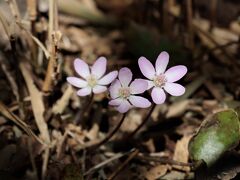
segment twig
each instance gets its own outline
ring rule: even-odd
[[[38,137],[38,136],[34,134],[34,133],[27,124],[23,121],[17,116],[10,111],[0,100],[0,112],[6,117],[15,123],[24,131],[30,136],[31,136],[37,140],[40,144],[47,145],[39,138]]]
[[[168,158],[158,157],[148,156],[144,154],[140,155],[138,155],[137,158],[141,160],[149,161],[158,162],[164,164],[168,164],[182,166],[191,166],[191,167],[195,164],[191,163],[185,163],[176,161]]]
[[[109,141],[112,137],[118,130],[121,126],[124,121],[125,117],[126,117],[127,113],[124,113],[120,121],[117,125],[112,131],[113,132],[111,132],[101,141],[97,144],[91,147],[90,146],[90,151],[94,150],[95,149],[96,149],[104,144]]]
[[[61,156],[64,143],[67,138],[67,134],[68,136],[67,131],[65,131],[63,137],[62,135],[61,139],[59,143],[59,147],[58,145],[56,149],[57,155],[58,156],[56,156],[59,161],[61,157]]]
[[[113,180],[125,167],[129,162],[130,161],[139,153],[139,151],[137,148],[136,150],[132,152],[126,160],[118,167],[116,171],[113,172],[108,179],[109,180]]]
[[[30,33],[32,32],[30,32],[24,27],[22,23],[17,23],[17,25],[29,35],[37,45],[41,48],[45,55],[46,59],[49,59],[50,57],[50,55],[48,51],[41,41],[36,37],[35,36]]]
[[[122,157],[134,151],[132,150],[129,152],[123,153],[119,153],[112,157],[98,164],[90,169],[85,173],[84,172],[84,176],[85,176],[93,172],[98,169],[105,167],[105,166],[113,161]]]
[[[143,121],[142,122],[131,134],[126,137],[126,139],[130,139],[130,138],[134,137],[134,136],[146,123],[150,118],[150,117],[156,106],[156,104],[154,104],[151,108],[150,110]]]
[[[29,18],[31,22],[31,29],[33,34],[35,35],[35,22],[37,18],[37,0],[27,0],[27,9],[29,16]]]
[[[49,27],[48,36],[50,44],[50,58],[48,64],[47,71],[44,82],[42,90],[47,93],[51,91],[52,89],[53,81],[56,76],[56,73],[55,73],[57,66],[57,60],[58,46],[58,42],[59,42],[61,38],[61,34],[58,30],[58,18],[57,4],[56,0],[50,0],[49,3]]]
[[[189,36],[188,37],[188,42],[190,49],[193,49],[194,47],[194,41],[193,37],[194,37],[192,25],[193,14],[192,9],[192,0],[186,0],[186,8],[187,14],[186,12],[187,16],[187,23]]]
[[[210,3],[211,14],[210,21],[210,27],[209,31],[211,32],[214,27],[216,23],[216,13],[218,0],[211,0]]]

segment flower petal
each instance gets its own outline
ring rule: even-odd
[[[107,61],[105,57],[99,57],[95,62],[92,67],[91,70],[91,74],[95,75],[97,79],[101,78],[105,73],[106,71]]]
[[[86,79],[90,74],[90,72],[88,64],[82,60],[78,58],[74,60],[74,67],[76,72],[82,77]]]
[[[155,64],[155,67],[157,75],[158,75],[165,72],[167,66],[169,61],[169,54],[166,52],[164,51],[160,53]]]
[[[141,108],[146,108],[151,106],[151,102],[147,99],[143,97],[137,96],[133,96],[133,95],[129,97],[129,101],[131,102],[133,106]]]
[[[152,99],[154,103],[158,104],[162,104],[164,103],[166,99],[166,95],[162,88],[156,87],[154,87],[151,93]]]
[[[107,85],[111,83],[111,82],[115,80],[118,74],[118,71],[113,71],[104,76],[99,80],[98,79],[98,84],[103,85]]]
[[[128,87],[128,86],[132,79],[132,73],[130,69],[125,67],[126,68],[122,68],[120,69],[118,77],[123,87]]]
[[[118,106],[122,103],[123,99],[121,98],[116,98],[118,99],[114,99],[110,101],[109,100],[109,105],[116,106]]]
[[[114,99],[118,97],[119,97],[119,88],[121,88],[121,84],[119,80],[118,79],[114,81],[109,88],[110,95],[112,99]]]
[[[147,90],[148,90],[155,86],[154,82],[150,80],[144,80],[147,81],[148,85]]]
[[[126,100],[123,100],[120,105],[116,108],[120,113],[125,113],[132,107],[130,103]]]
[[[140,94],[146,91],[148,87],[148,82],[146,80],[140,79],[135,79],[130,85],[131,94]]]
[[[180,65],[172,67],[169,69],[164,73],[166,77],[168,83],[169,82],[175,82],[182,78],[187,72],[187,70],[186,66]]]
[[[107,87],[105,86],[97,85],[93,87],[93,93],[98,94],[103,92],[107,90]]]
[[[143,75],[147,78],[152,80],[154,78],[155,74],[155,70],[151,62],[144,57],[140,57],[138,61],[138,64],[141,71]]]
[[[74,86],[79,88],[83,88],[87,86],[87,82],[79,78],[75,77],[68,77],[67,79],[68,83],[69,83]]]
[[[167,82],[164,87],[164,88],[170,95],[175,96],[180,96],[184,94],[185,93],[185,89],[182,85],[175,83],[171,83]]]
[[[90,94],[91,92],[91,88],[90,87],[87,87],[83,88],[77,91],[77,95],[82,96],[86,96]]]

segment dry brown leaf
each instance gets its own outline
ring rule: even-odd
[[[154,145],[154,141],[151,137],[150,139],[144,142],[143,141],[143,145],[145,145],[149,152],[152,153],[156,151],[155,144]]]
[[[230,31],[225,29],[218,28],[214,28],[214,32],[213,30],[210,34],[209,30],[210,26],[210,22],[204,19],[194,19],[193,24],[195,30],[202,42],[202,43],[210,49],[216,48],[218,46],[223,45],[230,42],[239,40],[238,39],[238,36]],[[236,51],[237,45],[232,46],[227,48],[218,49],[212,52],[221,62],[230,64],[229,63],[229,59],[232,60],[232,53],[234,53]],[[224,52],[225,56],[222,55],[222,52]],[[222,36],[226,36],[223,40]]]
[[[131,111],[130,111],[128,115],[125,119],[121,127],[120,126],[121,131],[126,132],[131,132],[133,131],[141,124],[142,118],[141,114],[136,112],[137,111],[133,110]]]
[[[166,118],[169,118],[178,117],[184,113],[188,107],[190,102],[190,100],[188,99],[186,100],[180,101],[175,103],[170,106],[166,115]]]
[[[50,145],[51,141],[50,142],[50,137],[47,124],[44,119],[44,112],[45,110],[42,98],[42,94],[41,93],[34,84],[33,80],[32,80],[30,72],[26,68],[24,63],[20,63],[20,68],[24,78],[27,85],[27,87],[31,97],[31,101],[34,117],[42,138],[47,145]],[[43,155],[42,174],[43,177],[45,177],[47,169],[47,167],[49,156],[50,151],[48,146],[47,146]]]
[[[87,132],[86,136],[91,140],[92,140],[96,139],[99,133],[100,128],[99,125],[100,124],[94,123],[91,129]]]
[[[50,137],[47,125],[44,119],[44,112],[45,110],[42,98],[42,94],[37,88],[34,84],[33,79],[32,81],[31,75],[23,63],[21,63],[20,66],[22,73],[27,85],[28,90],[30,94],[32,107],[36,123],[43,139],[47,144],[50,144]]]
[[[173,161],[174,160],[179,162],[188,163],[189,156],[188,149],[188,145],[189,141],[192,136],[193,135],[185,135],[187,136],[183,136],[181,139],[177,141],[173,157]],[[180,166],[174,165],[175,168],[178,169],[186,171],[190,171],[190,167],[184,166]]]
[[[162,176],[165,175],[168,169],[168,165],[158,165],[154,167],[150,169],[150,170],[145,173],[145,175],[144,175],[147,180],[154,180],[158,179]]]
[[[182,172],[176,171],[172,170],[174,171],[171,171],[162,177],[162,179],[167,180],[182,180],[187,179],[186,176],[186,174]]]
[[[235,33],[239,35],[240,35],[240,26],[239,22],[235,21],[234,23],[233,21],[230,25],[230,29]]]
[[[73,90],[72,86],[68,85],[68,86],[63,95],[54,105],[52,109],[52,112],[55,114],[62,114],[64,110],[68,104],[70,99],[73,92]]]

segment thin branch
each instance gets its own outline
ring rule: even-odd
[[[126,139],[129,139],[135,136],[138,131],[143,127],[150,118],[150,117],[156,106],[156,104],[154,104],[151,108],[150,110],[143,121],[142,122],[133,132],[126,137]]]
[[[136,155],[140,152],[139,151],[137,148],[135,151],[133,151],[125,161],[119,165],[120,166],[116,169],[117,170],[113,172],[108,179],[109,180],[113,180],[126,166],[129,162],[130,161],[136,156],[138,156]]]
[[[124,113],[120,121],[117,125],[112,131],[112,132],[109,133],[104,139],[94,146],[90,147],[90,151],[98,148],[103,145],[111,139],[112,137],[118,130],[121,126],[124,121],[127,114],[128,113]]]

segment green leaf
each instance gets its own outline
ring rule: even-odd
[[[190,141],[189,146],[189,150],[190,158],[195,161],[200,161],[202,160],[209,166],[213,165],[225,152],[233,148],[238,145],[240,138],[240,125],[238,115],[235,110],[230,109],[225,111],[219,112],[215,114],[210,118],[205,120],[197,133]]]

